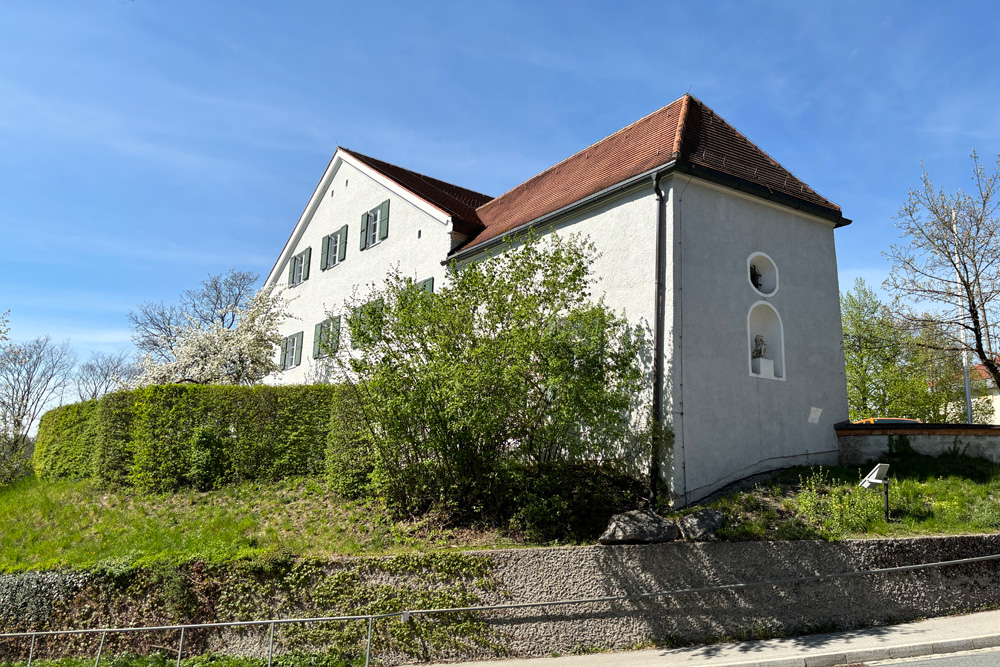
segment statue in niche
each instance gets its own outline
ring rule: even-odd
[[[761,290],[762,288],[761,274],[758,271],[755,264],[750,264],[750,279],[752,284],[756,289]]]
[[[752,359],[766,358],[767,345],[766,344],[763,335],[756,335],[754,339],[754,345],[752,353]]]

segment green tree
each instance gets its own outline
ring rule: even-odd
[[[340,342],[337,359],[368,427],[376,455],[375,488],[400,512],[418,512],[435,506],[458,518],[494,520],[503,514],[501,507],[509,498],[512,468],[600,460],[608,463],[650,455],[639,452],[630,414],[641,391],[642,375],[638,361],[642,334],[591,294],[594,246],[575,237],[565,240],[553,235],[545,241],[534,239],[484,261],[449,270],[449,279],[432,293],[397,272],[388,276],[385,287],[347,304],[350,345]]]
[[[855,280],[854,289],[841,296],[848,398],[850,418],[856,420],[873,417],[908,417],[931,423],[966,422],[964,383],[960,352],[941,348],[947,346],[940,326],[928,320],[915,331],[896,317],[861,278]],[[992,417],[991,406],[981,383],[976,383],[973,405],[974,421],[978,423],[988,422]]]
[[[914,395],[927,389],[908,367],[907,360],[910,351],[909,338],[905,330],[898,326],[891,313],[862,278],[855,280],[854,289],[841,295],[841,307],[849,412],[852,421],[873,417],[916,417],[908,413],[914,402]]]

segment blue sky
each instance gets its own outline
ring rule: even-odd
[[[892,218],[920,177],[921,159],[939,184],[951,190],[968,184],[972,148],[989,163],[1000,150],[1000,4],[963,2],[542,2],[264,2],[256,0],[4,0],[0,7],[0,312],[9,308],[13,339],[46,335],[71,342],[81,355],[130,347],[126,313],[142,301],[171,300],[206,277],[233,268],[267,274],[337,144],[496,196],[547,167],[690,91],[817,191],[841,205],[854,224],[836,232],[842,290],[859,275],[878,285],[889,270],[880,252],[898,239]]]

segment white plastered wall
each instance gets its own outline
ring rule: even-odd
[[[303,331],[303,349],[299,366],[269,376],[265,381],[275,384],[311,383],[323,380],[327,373],[324,362],[312,359],[315,325],[324,319],[327,313],[341,314],[345,300],[350,299],[356,289],[362,298],[372,283],[382,285],[389,270],[397,266],[403,274],[419,281],[434,277],[436,290],[445,278],[446,268],[442,265],[451,247],[450,222],[445,214],[429,212],[426,203],[413,201],[413,195],[398,187],[387,186],[383,178],[346,160],[335,158],[293,234],[268,280],[269,285],[285,286],[283,293],[289,300],[288,309],[292,316],[280,325],[280,334],[284,337]],[[388,238],[364,250],[360,250],[361,216],[386,200],[390,201]],[[345,223],[348,227],[346,258],[342,262],[326,270],[320,268],[322,237],[337,232]],[[288,260],[308,247],[312,248],[309,279],[293,287],[288,287]]]
[[[800,464],[836,463],[837,445],[833,424],[848,417],[833,224],[751,196],[686,177],[676,177],[671,192],[673,274],[680,277],[674,296],[681,306],[672,310],[670,337],[683,357],[674,359],[671,382],[678,416],[674,462],[674,495],[681,504],[694,501],[731,482],[758,472]],[[780,316],[783,331],[784,363],[782,380],[755,377],[749,372],[748,312],[759,301],[770,303]],[[747,258],[756,251],[768,254],[780,272],[780,288],[771,296],[761,296],[747,280]]]

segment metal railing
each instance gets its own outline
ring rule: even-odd
[[[313,623],[367,621],[367,633],[365,647],[365,666],[370,667],[373,626],[375,621],[398,617],[403,623],[418,615],[425,615],[513,610],[637,600],[688,594],[747,589],[903,572],[976,563],[1000,559],[1000,553],[991,555],[937,562],[828,574],[750,582],[610,596],[549,601],[434,609],[419,609],[377,614],[224,622],[162,626],[33,631],[0,634],[0,639],[31,638],[27,667],[31,667],[38,637],[62,635],[91,635],[100,634],[101,638],[94,664],[98,667],[108,633],[131,633],[180,630],[180,636],[177,654],[177,667],[180,667],[186,630],[240,627],[254,627],[269,626],[267,666],[271,667],[274,653],[274,637],[276,625]]]

